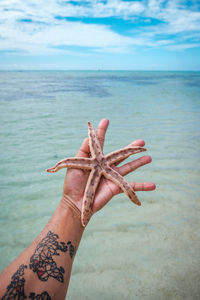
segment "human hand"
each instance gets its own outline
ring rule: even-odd
[[[90,171],[81,169],[68,168],[63,187],[63,199],[66,197],[70,197],[70,198],[79,210],[81,211],[83,198],[85,189],[89,175]],[[122,192],[122,191],[116,184],[102,176],[97,189],[95,195],[92,207],[92,213],[94,213],[101,209],[112,197]],[[142,166],[151,162],[151,156],[146,155],[124,165],[119,167],[115,165],[112,166],[113,169],[123,176],[133,171]],[[106,132],[109,122],[106,118],[100,121],[97,131],[97,135],[101,145],[103,150],[104,141]],[[131,186],[133,187],[134,191],[149,191],[155,189],[155,184],[150,182],[141,182],[143,183],[130,182]],[[90,155],[90,150],[88,142],[88,137],[83,142],[76,156],[77,157],[81,157],[88,158]],[[133,142],[128,146],[138,146],[142,147],[146,143],[142,140],[138,140]]]

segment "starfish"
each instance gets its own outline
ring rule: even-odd
[[[119,150],[113,152],[104,156],[100,143],[100,142],[94,129],[90,122],[88,122],[88,131],[89,145],[91,156],[90,158],[75,157],[71,158],[67,158],[57,163],[54,167],[47,169],[47,173],[48,172],[54,173],[63,168],[77,168],[91,170],[89,175],[84,194],[82,203],[81,216],[81,223],[84,228],[87,224],[92,214],[92,208],[93,202],[95,195],[100,179],[102,175],[106,178],[112,181],[119,186],[122,191],[129,197],[131,201],[138,205],[141,205],[131,185],[126,181],[122,175],[112,168],[112,165],[118,163],[127,158],[131,155],[141,152],[146,151],[146,149],[138,146],[129,146]]]

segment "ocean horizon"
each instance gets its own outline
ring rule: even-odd
[[[0,69],[0,72],[58,72],[56,71],[63,72],[172,72],[170,73],[177,72],[175,73],[191,72],[196,73],[200,72],[200,70],[198,69],[182,69],[184,70],[179,69],[175,70],[171,69],[167,70],[168,69],[155,69],[157,70],[151,69],[146,69],[142,70],[138,69],[96,69],[69,69],[63,68],[65,69],[59,68],[49,68],[51,69],[45,68],[24,68],[26,69],[20,68],[15,69],[13,68],[8,68],[2,69],[4,68]]]
[[[137,207],[130,202],[126,195],[120,194],[92,218],[85,232],[75,259],[67,299],[98,300],[102,299],[109,300],[167,300],[198,299],[200,292],[199,282],[200,272],[199,240],[200,232],[200,199],[199,195],[200,173],[199,155],[200,143],[200,71],[185,71],[77,70],[0,70],[0,132],[1,142],[0,165],[0,272],[33,241],[47,223],[58,204],[62,194],[62,187],[66,170],[53,174],[45,173],[46,169],[65,157],[74,156],[87,134],[87,121],[91,121],[95,129],[102,118],[108,118],[110,123],[106,136],[104,154],[123,147],[138,139],[145,139],[147,152],[152,158],[152,163],[142,167],[125,178],[130,181],[153,181],[157,186],[156,191],[136,193],[143,206]],[[140,154],[127,160],[130,161],[141,156]]]

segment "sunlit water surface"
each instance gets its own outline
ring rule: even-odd
[[[200,73],[194,72],[52,72],[0,72],[0,109],[1,113],[0,124],[1,145],[0,162],[1,189],[0,206],[0,265],[1,271],[37,236],[49,219],[61,198],[65,170],[50,175],[44,170],[65,157],[74,156],[83,139],[87,134],[87,121],[90,120],[96,128],[100,119],[105,117],[110,120],[104,151],[106,153],[125,146],[135,139],[145,139],[149,155],[153,158],[152,164],[145,166],[126,177],[131,181],[151,181],[157,183],[157,190],[153,192],[137,192],[143,206],[139,207],[132,204],[124,194],[116,197],[101,211],[93,217],[86,230],[74,263],[68,295],[68,299],[94,300],[137,300],[200,299],[200,222],[199,218],[200,198],[199,194],[200,104]]]

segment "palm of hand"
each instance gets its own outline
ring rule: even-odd
[[[63,188],[63,192],[65,195],[69,195],[74,201],[79,209],[81,210],[82,205],[82,201],[84,194],[85,189],[89,175],[89,171],[77,169],[69,169],[67,172]],[[117,186],[112,183],[111,181],[106,179],[102,176],[97,190],[96,193],[93,204],[93,211],[94,213],[100,209],[111,199],[114,194],[114,190],[116,189],[117,191]]]
[[[68,169],[65,179],[64,183],[63,190],[64,195],[70,196],[76,204],[76,205],[81,211],[83,197],[89,174],[89,171],[80,169]],[[115,195],[121,192],[120,188],[115,184],[111,181],[102,176],[97,190],[95,196],[93,203],[92,211],[94,213],[100,209]],[[130,163],[124,165],[118,168],[114,165],[113,168],[122,175],[125,175],[143,165],[151,162],[150,156],[144,156]],[[97,132],[97,135],[101,143],[101,146],[103,150],[103,147],[105,135],[108,125],[108,120],[104,119],[100,122]],[[89,157],[90,151],[88,143],[88,139],[85,139],[76,156],[79,157]],[[135,190],[151,190],[155,189],[155,185],[152,183],[136,183],[132,182],[131,184]],[[139,140],[132,143],[131,145],[138,146],[144,146],[144,140]]]

